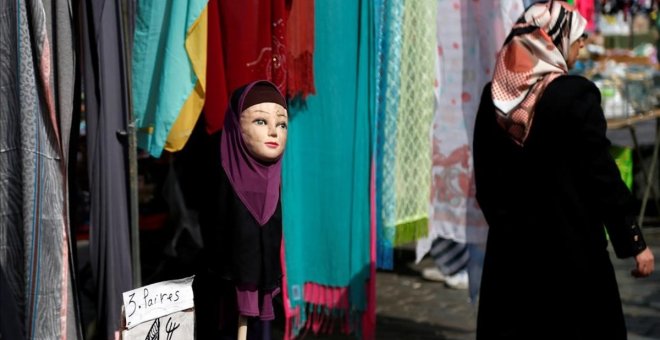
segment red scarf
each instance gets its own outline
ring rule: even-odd
[[[204,109],[207,133],[215,133],[223,127],[225,111],[231,93],[242,85],[265,78],[275,84],[282,93],[287,93],[286,72],[287,67],[286,28],[288,13],[285,0],[255,1],[229,1],[209,0],[208,9],[208,44],[206,97]]]
[[[315,93],[313,69],[314,35],[314,1],[304,1],[294,1],[291,8],[291,12],[287,24],[288,63],[287,84],[287,95],[291,98],[299,96],[304,99],[307,95]]]

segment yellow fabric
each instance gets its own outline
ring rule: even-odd
[[[187,35],[185,43],[186,50],[194,71],[198,79],[192,92],[182,107],[178,116],[171,129],[165,144],[165,150],[172,152],[178,151],[182,149],[190,136],[201,113],[204,104],[205,94],[207,55],[208,13],[208,6],[206,6],[191,27]]]

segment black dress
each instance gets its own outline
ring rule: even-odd
[[[639,228],[634,224],[636,210],[630,193],[621,179],[615,163],[609,153],[610,144],[606,137],[606,123],[600,104],[600,93],[593,83],[582,77],[562,76],[551,83],[538,102],[531,130],[524,147],[517,145],[497,124],[489,83],[484,89],[476,121],[474,137],[474,160],[477,197],[490,228],[487,243],[481,287],[477,327],[477,339],[626,339],[626,329],[615,274],[607,251],[608,235],[619,258],[637,255],[645,246]]]

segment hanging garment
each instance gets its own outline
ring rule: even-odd
[[[287,53],[288,62],[287,71],[287,97],[292,98],[299,96],[304,99],[307,95],[315,93],[313,65],[314,43],[314,1],[293,1],[287,23],[286,31]]]
[[[404,6],[402,47],[401,54],[399,102],[397,118],[397,136],[395,162],[396,231],[395,238],[395,246],[413,241],[428,235],[428,203],[431,175],[431,145],[430,134],[433,118],[433,77],[436,42],[434,31],[435,16],[437,4],[431,1],[405,1]]]
[[[395,239],[396,221],[395,168],[397,132],[397,117],[399,101],[401,50],[403,32],[402,28],[403,14],[404,9],[403,0],[388,0],[383,2],[380,10],[383,14],[375,17],[382,19],[377,26],[377,37],[376,43],[378,49],[376,61],[378,63],[376,72],[377,82],[377,95],[375,103],[375,140],[374,144],[375,180],[375,216],[377,228],[377,264],[379,268],[392,269],[393,265],[392,255]]]
[[[178,151],[184,146],[190,136],[204,104],[205,90],[207,46],[207,0],[172,1],[151,0],[139,2],[138,7],[132,55],[132,100],[138,128],[138,146],[158,158],[163,150]]]
[[[90,259],[97,296],[97,333],[104,339],[112,339],[119,327],[123,292],[133,289],[129,235],[129,199],[128,194],[126,141],[122,140],[118,132],[126,131],[128,110],[126,60],[124,54],[125,49],[121,27],[120,10],[115,2],[100,0],[81,2],[83,65],[87,143],[87,165],[90,195]]]
[[[219,132],[223,125],[228,96],[239,87],[253,81],[265,79],[275,83],[282,93],[287,93],[286,85],[287,75],[286,25],[288,14],[286,0],[246,1],[227,1],[209,0],[210,15],[209,30],[209,65],[214,65],[207,72],[209,93],[204,106],[207,133]]]
[[[354,1],[330,2],[323,1],[315,3],[316,47],[314,58],[317,95],[308,97],[304,107],[289,107],[290,123],[287,150],[283,161],[282,180],[282,198],[285,266],[284,299],[286,318],[286,339],[297,335],[305,326],[317,332],[332,328],[333,322],[345,332],[361,330],[362,318],[367,307],[367,284],[370,268],[369,178],[370,152],[371,92],[368,79],[370,67],[368,57],[372,28],[369,12],[370,1]]]
[[[432,248],[432,243],[438,236],[464,244],[468,243],[481,244],[485,243],[488,227],[475,199],[472,158],[472,134],[481,88],[492,76],[496,55],[513,23],[523,11],[522,0],[497,0],[499,1],[457,3],[441,2],[437,13],[437,64],[436,73],[437,85],[435,89],[436,107],[433,128],[433,156],[429,237],[417,242],[417,262]],[[476,297],[477,283],[470,274],[472,298]],[[474,260],[482,256],[473,256]]]
[[[204,120],[207,133],[210,135],[220,130],[224,123],[225,112],[231,93],[226,82],[225,63],[222,39],[222,26],[220,20],[220,12],[218,0],[209,0],[208,5],[207,60],[211,62],[207,62],[206,89],[206,97],[204,105]]]
[[[70,235],[68,221],[66,159],[73,104],[74,66],[71,4],[67,1],[2,1],[0,5],[0,44],[3,48],[0,57],[0,214],[0,294],[0,334],[9,339],[81,339],[74,293]]]

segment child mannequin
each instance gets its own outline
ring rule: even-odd
[[[204,241],[204,264],[196,277],[195,294],[197,313],[197,339],[236,339],[239,315],[248,319],[248,339],[270,339],[270,321],[275,318],[271,299],[279,293],[281,280],[280,251],[282,230],[280,201],[281,157],[286,145],[288,120],[286,101],[275,85],[267,81],[257,81],[235,90],[228,108],[219,145],[220,157],[211,167],[214,174],[205,190],[214,192],[204,200],[200,214],[200,220]]]

